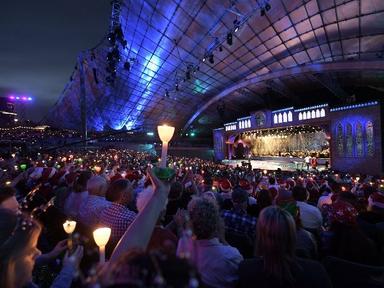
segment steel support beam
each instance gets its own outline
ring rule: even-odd
[[[345,61],[339,62],[319,63],[295,67],[276,71],[262,75],[246,77],[246,79],[235,84],[222,91],[222,92],[214,96],[209,100],[201,105],[201,106],[190,118],[185,125],[184,130],[202,113],[211,105],[219,100],[224,98],[235,91],[243,88],[270,80],[282,77],[297,75],[334,72],[365,71],[384,71],[384,60],[376,60],[374,61]]]
[[[349,96],[347,92],[343,89],[341,87],[337,81],[329,74],[322,74],[316,73],[318,74],[312,74],[306,75],[311,79],[318,82],[323,86],[329,90],[331,92],[337,97],[344,101],[346,101],[347,100]]]

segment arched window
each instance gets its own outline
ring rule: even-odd
[[[320,118],[321,116],[320,115],[320,111],[318,108],[316,111],[316,118]]]
[[[282,123],[282,115],[280,112],[278,115],[278,123]]]
[[[366,125],[366,132],[367,150],[367,155],[370,156],[374,156],[374,147],[373,136],[374,138],[373,131],[373,126],[372,122],[368,121]]]
[[[357,157],[362,157],[364,154],[363,134],[363,128],[361,123],[359,121],[356,125],[356,138],[355,136],[356,142],[356,153]]]
[[[273,120],[274,124],[277,124],[278,123],[278,119],[277,114],[274,114]]]
[[[301,112],[300,112],[298,116],[298,119],[301,120],[303,119],[303,116]]]
[[[308,119],[306,117],[306,112],[303,112],[303,114],[302,119],[304,120]]]
[[[320,115],[321,117],[325,117],[325,110],[323,107],[320,111]]]
[[[249,119],[247,120],[248,126],[249,129],[251,126],[251,120]]]
[[[283,121],[285,124],[288,120],[287,119],[287,114],[285,111],[283,114]]]
[[[339,123],[336,128],[336,143],[337,153],[339,156],[343,156],[344,150],[343,137],[343,128],[341,123]]]
[[[311,113],[311,118],[314,119],[316,118],[316,115],[315,110],[312,110]]]
[[[346,126],[346,156],[348,157],[352,157],[353,155],[353,139],[352,130],[352,126],[349,122]]]
[[[307,117],[305,118],[310,119],[311,119],[311,115],[310,111],[307,111]]]
[[[292,122],[293,120],[293,116],[291,111],[289,111],[288,114],[288,122]]]

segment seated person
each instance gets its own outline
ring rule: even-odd
[[[112,203],[111,205],[103,210],[100,216],[100,220],[99,224],[103,226],[111,228],[111,243],[117,243],[129,226],[134,220],[137,214],[126,207],[133,199],[133,184],[128,180],[124,179],[120,179],[113,182],[110,186],[106,194],[106,199]]]
[[[260,214],[257,225],[256,239],[256,248],[257,258],[246,260],[241,263],[239,269],[239,287],[307,287],[319,288],[332,287],[330,280],[325,270],[320,263],[313,261],[295,257],[296,237],[296,226],[294,218],[286,211],[276,206],[272,206],[264,209]]]

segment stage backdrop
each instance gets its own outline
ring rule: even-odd
[[[320,156],[328,157],[329,151],[329,142],[326,133],[322,131],[317,131],[315,132],[306,132],[288,135],[257,135],[256,133],[249,135],[243,135],[239,141],[244,143],[244,146],[255,156],[277,156],[287,154],[302,156],[308,153],[315,154],[323,154]]]

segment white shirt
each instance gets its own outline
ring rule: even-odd
[[[297,206],[299,207],[300,211],[300,217],[302,224],[304,228],[315,229],[320,229],[322,225],[323,220],[322,217],[320,210],[316,207],[309,204],[305,202],[299,201],[297,201]]]
[[[68,216],[72,217],[76,220],[78,220],[79,214],[79,213],[85,204],[88,198],[88,191],[84,191],[79,193],[71,192],[68,197],[65,201],[64,208],[64,213]]]

